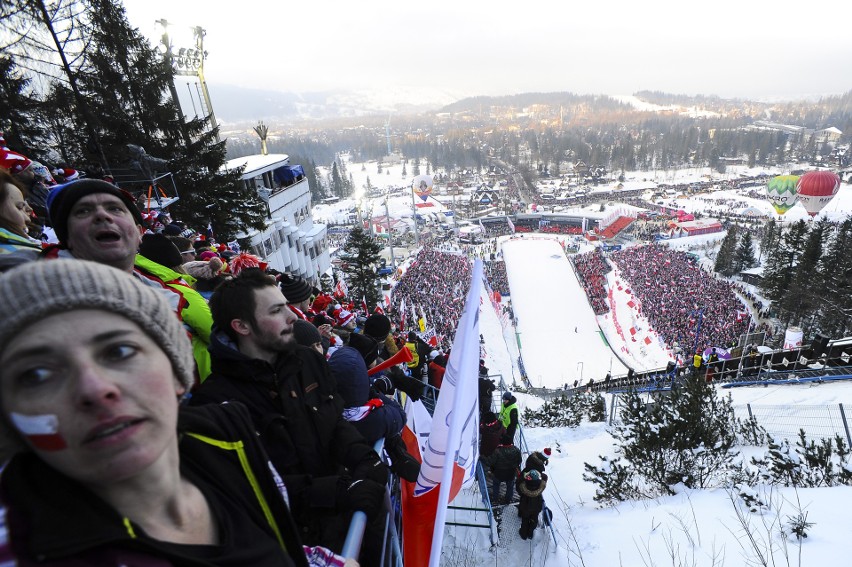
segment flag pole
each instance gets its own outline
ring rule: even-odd
[[[459,382],[476,379],[478,375],[479,345],[479,309],[483,268],[481,258],[474,261],[471,283],[462,318],[458,327],[459,331],[453,344],[445,380],[455,379]],[[466,404],[465,388],[457,386],[450,418],[447,448],[444,457],[444,463],[439,491],[429,563],[429,567],[439,567],[444,530],[454,470],[458,457],[463,429],[466,421],[470,419],[469,413],[460,414],[470,403]],[[472,425],[478,428],[478,403],[473,399],[473,417],[477,421]],[[478,391],[478,386],[467,391]],[[475,344],[477,348],[471,348],[469,344]]]

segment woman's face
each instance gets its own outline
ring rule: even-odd
[[[6,198],[0,204],[0,225],[14,232],[22,235],[27,233],[27,222],[29,219],[31,210],[29,206],[26,202],[19,188],[14,185],[7,183],[5,187]]]
[[[0,388],[3,416],[20,434],[38,456],[55,469],[80,482],[99,486],[130,479],[155,467],[177,465],[177,420],[178,398],[185,390],[177,381],[169,359],[156,343],[133,322],[119,315],[98,310],[86,309],[52,315],[28,326],[12,340],[0,356]]]

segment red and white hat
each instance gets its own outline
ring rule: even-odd
[[[70,181],[78,179],[80,177],[80,173],[76,170],[71,168],[57,168],[52,172],[55,177],[61,177],[65,182]]]
[[[343,327],[353,320],[355,316],[351,311],[341,308],[333,312],[337,326]]]
[[[13,175],[24,171],[32,165],[32,161],[26,157],[10,150],[0,150],[0,166]]]

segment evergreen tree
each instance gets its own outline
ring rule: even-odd
[[[781,229],[780,225],[776,222],[774,218],[770,218],[764,229],[764,233],[760,243],[760,258],[768,257],[770,253],[775,247],[779,241]]]
[[[344,246],[344,250],[341,254],[341,259],[347,267],[343,270],[346,275],[351,299],[356,302],[364,298],[370,306],[378,304],[380,297],[378,286],[379,279],[376,273],[376,267],[379,262],[382,246],[359,225],[351,230]]]
[[[852,250],[852,217],[847,217],[837,228],[836,232],[826,247],[826,251],[821,258],[811,285],[819,292],[818,301],[818,330],[827,336],[848,336],[852,330],[852,254],[848,251]]]
[[[756,264],[753,241],[750,231],[745,230],[734,254],[733,263],[734,273],[738,273],[746,269],[754,267]]]
[[[222,171],[225,160],[225,142],[216,141],[216,133],[208,129],[207,118],[185,121],[174,101],[166,95],[173,79],[173,72],[169,65],[127,21],[124,9],[116,0],[87,0],[91,6],[89,28],[92,44],[88,54],[91,63],[80,78],[81,89],[93,104],[103,129],[102,140],[108,160],[112,163],[126,162],[126,144],[140,145],[152,156],[167,159],[181,199],[170,208],[175,216],[200,232],[210,223],[218,241],[232,240],[238,232],[264,228],[268,209],[254,189],[241,182],[239,170]]]
[[[7,145],[12,149],[35,159],[40,158],[44,132],[37,115],[40,104],[37,98],[31,93],[30,80],[16,64],[11,56],[0,56],[0,131],[4,132]]]
[[[225,161],[225,142],[217,142],[215,133],[207,129],[206,119],[184,120],[175,102],[167,95],[173,76],[169,63],[128,23],[123,6],[116,0],[72,0],[61,2],[51,13],[40,0],[15,0],[25,6],[18,17],[28,17],[33,30],[48,30],[40,34],[50,37],[57,53],[63,58],[64,81],[56,80],[51,84],[39,117],[61,158],[78,168],[95,165],[112,174],[114,169],[130,170],[131,162],[128,144],[140,146],[151,156],[168,160],[169,166],[157,169],[161,173],[171,170],[180,200],[171,207],[174,216],[200,231],[211,221],[217,238],[231,240],[238,231],[265,227],[266,208],[253,189],[248,189],[240,180],[240,171],[221,171]],[[135,173],[115,176],[122,187],[138,194],[147,194],[150,181]],[[69,62],[70,46],[79,50],[79,56]],[[171,183],[164,180],[159,184],[171,192]],[[45,41],[41,45],[45,50],[50,43]]]
[[[723,240],[716,258],[713,270],[725,276],[730,276],[734,274],[736,270],[734,260],[734,256],[737,245],[737,226],[732,224],[729,228],[726,235]]]
[[[762,288],[767,297],[776,301],[780,300],[787,295],[794,271],[794,266],[800,256],[804,246],[805,236],[808,230],[805,222],[801,220],[793,224],[779,235],[778,243],[771,251],[765,267]]]
[[[822,219],[813,224],[807,236],[804,247],[796,259],[794,273],[791,278],[788,292],[781,304],[782,308],[787,312],[786,320],[795,324],[802,324],[806,315],[812,314],[816,305],[819,301],[820,290],[812,285],[823,248],[823,240],[827,232],[828,220]]]
[[[334,195],[342,198],[346,196],[345,187],[344,182],[339,170],[337,161],[336,160],[332,163],[331,176],[331,188]]]
[[[682,484],[688,488],[707,488],[726,484],[727,477],[735,468],[736,421],[730,399],[717,397],[715,389],[702,378],[691,377],[678,387],[673,388],[669,398],[650,405],[633,390],[622,396],[623,408],[620,412],[621,421],[613,431],[619,457],[599,468],[585,462],[584,479],[599,485],[594,498],[597,502],[607,503],[635,496],[650,497],[675,494],[677,485]]]

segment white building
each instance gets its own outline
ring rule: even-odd
[[[242,179],[248,188],[256,190],[268,205],[269,213],[267,228],[262,231],[253,230],[237,237],[250,239],[251,252],[264,260],[271,268],[303,277],[317,284],[320,275],[329,270],[331,266],[326,237],[327,231],[326,224],[314,224],[311,213],[311,190],[300,165],[291,165],[286,154],[249,155],[229,160],[225,166],[228,170],[245,166]]]

